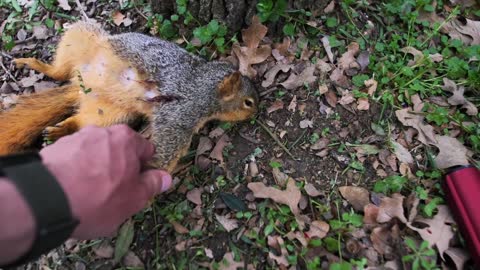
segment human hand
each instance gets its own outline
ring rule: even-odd
[[[146,206],[150,198],[157,194],[168,190],[172,183],[171,177],[167,172],[159,170],[142,170],[142,166],[151,159],[154,153],[154,146],[148,141],[125,125],[119,125],[106,128],[90,127],[85,127],[78,132],[60,139],[52,145],[46,147],[40,152],[43,162],[56,178],[64,190],[69,201],[74,216],[79,219],[80,223],[71,236],[78,239],[89,239],[106,236],[110,236],[115,233],[121,223]]]

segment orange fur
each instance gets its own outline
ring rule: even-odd
[[[73,113],[74,109],[78,104],[78,90],[71,86],[65,86],[48,90],[40,93],[22,96],[19,100],[15,107],[1,114],[0,115],[0,155],[23,151],[28,146],[32,145],[41,134],[44,128],[50,125],[54,125],[69,115]]]
[[[146,77],[130,66],[129,62],[121,59],[114,52],[107,41],[104,33],[95,29],[86,28],[81,25],[73,27],[66,32],[59,43],[53,64],[46,64],[34,58],[20,58],[13,60],[18,68],[25,65],[54,79],[62,81],[70,80],[71,84],[67,86],[20,98],[20,103],[12,109],[0,114],[0,155],[8,154],[21,151],[31,146],[40,136],[43,130],[47,139],[52,141],[74,132],[87,125],[108,126],[115,124],[128,123],[140,115],[151,116],[153,104],[146,100],[146,92],[156,95],[160,92],[146,81]],[[74,114],[70,118],[65,119],[69,114]]]

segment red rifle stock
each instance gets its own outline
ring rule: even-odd
[[[480,268],[480,171],[476,168],[472,166],[463,166],[461,167],[453,168],[445,175],[443,183],[443,188],[446,194],[447,202],[452,213],[467,244],[467,245],[476,267]]]

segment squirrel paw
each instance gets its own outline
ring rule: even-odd
[[[42,131],[42,135],[44,139],[44,141],[51,142],[53,142],[64,136],[69,135],[69,134],[66,129],[64,129],[61,125],[57,124],[56,126],[47,127]]]
[[[13,61],[12,61],[15,65],[17,69],[21,69],[22,68],[26,65],[27,65],[26,61],[25,60],[29,58],[15,58],[17,59],[13,59]]]

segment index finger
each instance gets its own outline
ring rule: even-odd
[[[153,143],[143,137],[132,129],[126,125],[117,125],[110,128],[112,134],[118,135],[127,140],[126,143],[131,145],[134,149],[136,157],[139,158],[142,163],[144,163],[152,159],[155,152],[155,148]]]

